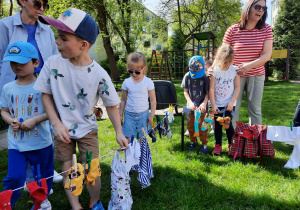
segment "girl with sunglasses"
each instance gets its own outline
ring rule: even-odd
[[[141,128],[143,127],[145,131],[149,130],[146,127],[152,123],[156,108],[156,99],[153,81],[150,78],[146,77],[147,63],[145,55],[139,52],[135,52],[128,55],[127,62],[127,70],[130,75],[130,77],[125,80],[122,85],[122,95],[119,110],[122,125],[122,131],[126,138],[130,141],[131,134],[137,136],[138,132],[140,137],[143,135]],[[149,112],[149,106],[148,99],[150,96],[151,114]],[[123,120],[123,112],[124,114],[124,123]]]
[[[246,90],[246,96],[249,116],[251,124],[262,124],[261,105],[265,76],[265,71],[264,64],[270,59],[272,54],[273,38],[272,29],[269,25],[265,23],[267,16],[266,0],[249,0],[243,9],[241,19],[235,24],[227,29],[222,42],[228,44],[234,49],[234,60],[233,65],[238,66],[237,73],[240,77],[240,92],[238,96],[233,119],[233,126],[236,127],[236,122],[239,118],[239,112],[241,107],[243,94]]]

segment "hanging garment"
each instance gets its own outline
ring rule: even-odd
[[[65,182],[65,186],[63,186],[67,189],[70,189],[71,193],[75,196],[79,196],[81,193],[83,188],[84,178],[85,177],[84,172],[83,173],[84,168],[81,163],[77,163],[77,172],[76,172],[74,167],[71,167],[68,174]]]
[[[11,190],[7,190],[0,193],[0,209],[3,210],[11,210],[11,202],[10,204],[11,197],[13,193],[13,191]]]
[[[88,164],[85,165],[85,172],[86,178],[85,176],[84,183],[86,184],[90,184],[94,186],[95,184],[95,179],[100,176],[101,176],[100,159],[100,157],[99,157],[92,160],[91,161],[90,171],[88,168]]]
[[[232,140],[232,146],[230,149],[229,154],[233,156],[233,161],[236,157],[240,157],[244,156],[250,158],[256,158],[257,156],[264,157],[262,156],[269,157],[274,157],[275,153],[274,148],[271,141],[266,138],[267,129],[266,126],[262,125],[250,125],[246,123],[241,122],[237,122],[237,124]]]
[[[119,152],[118,150],[113,160],[111,166],[111,199],[108,206],[108,210],[130,210],[133,203],[130,187],[130,180],[129,173],[126,169],[125,163],[122,157]]]
[[[134,166],[132,170],[136,170],[140,173],[139,174],[137,178],[138,180],[141,184],[142,189],[143,189],[151,185],[150,180],[150,179],[154,177],[152,163],[152,157],[151,153],[146,137],[144,136],[141,141],[141,146],[140,144],[141,150],[141,155],[139,165]]]
[[[292,145],[294,145],[294,147],[291,155],[288,161],[284,166],[284,168],[293,169],[297,169],[300,165],[300,127],[296,127],[290,128],[292,127],[278,126],[268,126],[267,135],[267,139],[271,140],[272,141],[277,141]]]
[[[134,140],[132,145],[130,142],[129,147],[125,152],[126,161],[125,168],[126,166],[126,171],[129,172],[132,167],[132,166],[140,164],[139,163],[141,153],[140,146],[138,140]]]
[[[30,196],[34,202],[34,206],[33,210],[42,210],[47,209],[51,210],[51,205],[47,198],[48,191],[47,188],[47,183],[45,178],[41,179],[41,186],[38,185],[37,181],[28,183],[27,186],[28,190],[29,188]]]

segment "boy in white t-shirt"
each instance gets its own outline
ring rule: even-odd
[[[122,132],[120,120],[117,105],[120,101],[109,76],[105,70],[97,63],[90,58],[88,54],[90,47],[94,44],[99,33],[98,26],[91,16],[85,12],[74,8],[68,8],[57,20],[43,16],[39,17],[40,21],[44,23],[49,24],[58,29],[58,37],[56,41],[60,55],[55,55],[51,57],[46,61],[34,88],[43,92],[42,97],[46,112],[54,129],[55,145],[55,159],[62,162],[62,171],[68,170],[72,165],[72,154],[76,152],[76,145],[77,143],[83,164],[86,160],[85,151],[92,151],[92,158],[99,158],[99,149],[97,133],[98,128],[93,110],[100,96],[101,97],[108,113],[108,115],[115,129],[117,141],[121,146],[128,148],[128,143]],[[100,201],[99,202],[101,184],[99,176],[94,186],[88,184],[87,186],[90,196],[90,209],[104,209]],[[73,210],[82,209],[77,196],[73,195],[69,189],[65,190]],[[68,174],[64,174],[64,183],[67,175]]]
[[[122,130],[126,138],[130,141],[131,134],[136,136],[139,131],[140,136],[143,136],[141,128],[143,127],[146,132],[147,130],[147,126],[152,123],[156,108],[156,99],[154,85],[153,81],[149,78],[145,76],[147,68],[147,64],[146,59],[144,54],[137,52],[135,52],[128,55],[127,62],[127,70],[131,77],[126,79],[125,80],[122,85],[122,95],[121,102],[119,110],[120,117],[123,124]],[[151,110],[151,114],[149,114],[149,107],[148,98],[150,97]],[[124,124],[123,121],[123,112],[124,114]]]
[[[228,44],[224,44],[218,49],[214,65],[213,73],[210,77],[210,83],[209,96],[212,106],[212,111],[214,115],[215,131],[214,130],[215,135],[216,143],[215,147],[212,153],[215,154],[220,154],[222,151],[222,126],[216,119],[219,117],[223,117],[223,112],[225,112],[225,117],[230,117],[230,124],[226,127],[226,132],[228,140],[228,147],[230,150],[232,137],[234,133],[234,129],[232,125],[232,119],[237,97],[239,93],[240,89],[240,78],[237,74],[236,71],[238,67],[232,65],[234,59],[233,50]]]

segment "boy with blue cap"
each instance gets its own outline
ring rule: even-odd
[[[99,33],[98,27],[95,21],[90,15],[83,11],[75,8],[69,8],[57,19],[42,16],[38,17],[41,22],[51,25],[58,29],[58,37],[56,42],[60,55],[55,55],[51,57],[46,61],[34,88],[43,92],[42,97],[46,112],[54,129],[55,153],[55,160],[62,162],[62,170],[65,171],[70,169],[72,165],[72,154],[76,152],[76,145],[77,143],[82,163],[86,163],[86,151],[92,151],[92,159],[99,157],[98,128],[97,121],[93,109],[101,97],[108,113],[108,115],[115,129],[117,142],[123,147],[128,148],[128,143],[122,132],[121,122],[117,105],[121,102],[109,76],[105,70],[96,62],[90,58],[88,53],[91,46],[94,44]],[[100,177],[98,177],[93,185],[88,184],[87,186],[90,196],[90,208],[93,210],[104,209],[99,199],[101,186]],[[66,193],[73,210],[77,210],[82,209],[78,199],[69,189],[65,189]],[[64,174],[64,183],[68,175]]]
[[[8,175],[3,179],[4,190],[15,189],[23,186],[26,178],[26,169],[28,162],[36,168],[40,165],[41,178],[53,177],[54,165],[53,148],[49,125],[46,121],[48,118],[44,110],[41,97],[42,93],[32,88],[37,80],[34,74],[34,70],[39,64],[39,58],[37,50],[32,44],[25,42],[16,42],[9,45],[6,52],[4,60],[1,62],[9,61],[13,72],[18,76],[17,80],[8,83],[3,87],[0,100],[1,115],[5,121],[9,124],[8,135],[8,148],[9,152],[8,161]],[[21,189],[13,192],[11,199],[11,206],[14,206],[21,193]],[[47,183],[48,194],[52,186],[52,182],[53,178],[48,178]]]
[[[181,87],[185,88],[184,89],[184,95],[187,101],[187,106],[190,110],[189,118],[189,122],[187,124],[187,129],[188,129],[191,142],[189,149],[191,151],[195,149],[197,145],[197,135],[195,135],[195,125],[194,127],[195,118],[194,111],[197,110],[201,111],[201,113],[206,113],[208,108],[207,106],[208,100],[209,82],[209,78],[205,74],[205,62],[201,56],[193,56],[189,61],[189,72],[186,73],[182,81]],[[199,154],[207,154],[208,150],[207,143],[208,143],[207,136],[207,130],[203,131],[201,129],[202,124],[204,121],[205,114],[201,114],[199,121],[198,128],[199,126],[199,131],[200,141],[202,142],[202,146],[200,150]]]

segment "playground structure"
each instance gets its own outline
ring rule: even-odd
[[[160,80],[164,79],[167,80],[178,79],[182,79],[185,74],[188,70],[188,62],[191,57],[195,55],[199,55],[203,57],[207,57],[208,59],[215,54],[215,42],[216,36],[210,31],[208,32],[204,32],[192,34],[192,49],[178,50],[171,50],[173,51],[164,50],[160,53],[157,53],[155,49],[152,51],[150,71],[149,72],[149,77],[152,79],[156,79]],[[207,46],[203,46],[200,41],[207,41]],[[197,47],[195,47],[195,43],[197,40]],[[210,45],[212,41],[212,47]]]

